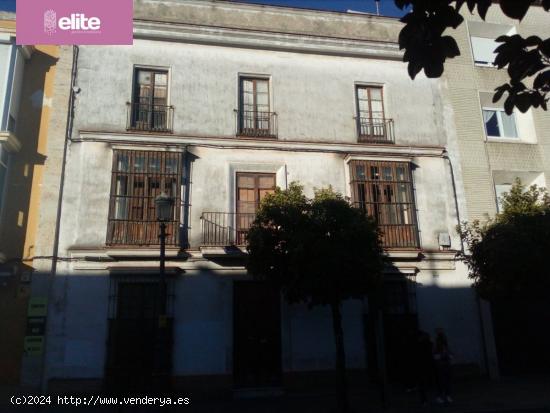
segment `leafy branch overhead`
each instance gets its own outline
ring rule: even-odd
[[[454,38],[446,33],[448,29],[456,29],[465,21],[460,11],[465,4],[470,12],[476,11],[484,21],[490,8],[499,6],[506,16],[521,21],[527,13],[530,7],[542,7],[546,12],[550,11],[550,0],[501,0],[497,2],[490,0],[393,0],[400,9],[411,7],[410,12],[400,20],[405,24],[399,35],[399,47],[404,50],[404,61],[408,63],[408,73],[413,80],[422,69],[428,78],[437,78],[443,74],[445,61],[460,55],[460,50]],[[550,38],[542,39],[537,36],[523,37],[518,34],[510,36],[500,36],[495,41],[501,44],[495,49],[496,57],[493,63],[499,69],[506,69],[509,76],[509,82],[497,87],[493,101],[496,102],[507,94],[504,106],[507,113],[511,114],[515,107],[525,113],[530,107],[547,109],[547,104],[550,97]]]

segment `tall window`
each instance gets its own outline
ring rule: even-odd
[[[412,177],[410,163],[400,162],[370,161],[351,161],[350,166],[352,197],[355,206],[365,211],[376,220],[383,234],[384,246],[392,248],[419,248],[419,242],[417,225],[416,221]]]
[[[510,115],[507,115],[504,109],[498,108],[483,108],[483,118],[487,137],[517,138],[518,136],[515,118],[514,114]]]
[[[262,136],[266,137],[275,135],[274,115],[270,110],[270,101],[269,80],[258,78],[243,78],[240,79],[240,97],[239,120],[239,134],[251,136]]]
[[[156,219],[155,199],[162,191],[175,199],[174,207],[171,220],[167,224],[167,236],[166,243],[174,245],[178,243],[179,222],[180,217],[182,161],[179,153],[156,151],[146,151],[114,150],[107,243],[123,245],[159,245],[158,223]]]
[[[168,87],[168,71],[145,69],[136,69],[134,79],[133,101],[131,103],[131,128],[140,130],[165,131],[170,129],[169,119],[170,113],[167,103]]]
[[[274,192],[276,184],[275,174],[265,173],[237,173],[237,202],[236,209],[237,215],[236,219],[237,235],[237,244],[244,244],[246,233],[255,217],[256,212],[260,202],[266,195]]]
[[[367,86],[357,86],[356,91],[358,122],[359,139],[373,139],[385,138],[388,134],[385,118],[383,100],[383,91],[381,87]]]

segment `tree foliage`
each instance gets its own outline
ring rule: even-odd
[[[345,357],[341,310],[342,301],[352,298],[362,298],[380,285],[385,260],[376,223],[362,211],[351,206],[345,199],[330,188],[316,191],[313,199],[308,199],[303,193],[303,189],[298,183],[292,183],[287,190],[277,190],[262,201],[255,220],[247,234],[249,258],[247,269],[255,277],[270,282],[280,289],[289,303],[304,303],[310,306],[327,305],[331,308],[336,351],[337,393],[339,412],[348,412],[347,382],[345,370]]]
[[[383,266],[383,255],[376,224],[373,220],[360,210],[352,207],[341,195],[336,193],[331,188],[316,191],[314,199],[308,199],[303,193],[303,187],[293,182],[286,191],[278,189],[262,201],[255,220],[248,233],[248,244],[249,260],[247,266],[249,273],[257,277],[269,280],[280,288],[288,302],[293,303],[303,302],[311,306],[338,303],[349,298],[362,298],[379,283]]]
[[[546,11],[550,11],[550,0],[501,0],[497,3],[491,0],[395,0],[395,4],[402,9],[411,7],[410,12],[400,20],[405,24],[399,35],[399,44],[401,49],[405,49],[403,61],[408,62],[408,73],[413,80],[422,69],[429,78],[437,78],[443,74],[445,60],[460,55],[460,50],[454,38],[447,34],[449,29],[455,29],[463,23],[464,19],[459,11],[465,4],[470,12],[476,11],[484,21],[490,7],[500,7],[504,14],[513,19],[522,20],[530,8],[539,3]],[[537,36],[523,37],[518,34],[511,36],[500,36],[495,40],[502,44],[495,50],[497,54],[494,63],[498,68],[507,70],[510,81],[496,88],[493,101],[498,102],[506,92],[507,96],[504,105],[507,114],[511,114],[515,106],[524,113],[531,107],[547,109],[547,104],[550,94],[550,38],[542,39]]]
[[[461,237],[468,244],[469,252],[462,257],[469,267],[470,275],[474,282],[474,286],[482,298],[491,299],[514,296],[519,297],[535,297],[540,294],[545,294],[550,285],[550,274],[545,269],[544,263],[550,255],[550,198],[547,191],[534,185],[527,189],[518,179],[509,192],[502,196],[502,211],[495,218],[484,223],[475,220],[472,224],[464,223],[459,230]]]

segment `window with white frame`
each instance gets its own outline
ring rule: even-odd
[[[518,135],[514,113],[508,115],[503,108],[493,108],[485,107],[482,109],[483,115],[483,120],[485,125],[486,137],[507,138],[518,138]]]
[[[475,64],[480,65],[488,66],[492,66],[496,56],[495,50],[499,45],[494,38],[474,37],[473,35],[471,38],[472,50]]]

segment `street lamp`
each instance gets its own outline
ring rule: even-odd
[[[160,301],[159,324],[165,323],[166,309],[166,289],[165,266],[165,252],[166,230],[166,222],[171,220],[172,214],[172,207],[174,203],[174,199],[163,192],[155,198],[157,221],[159,221],[160,227],[160,278],[159,276]]]
[[[155,198],[156,215],[160,228],[159,240],[160,238],[160,262],[159,285],[159,306],[157,336],[157,349],[156,356],[157,360],[156,367],[156,376],[159,381],[157,384],[159,390],[165,390],[166,385],[165,380],[167,378],[166,373],[169,368],[163,355],[168,343],[167,319],[166,315],[167,305],[167,294],[165,268],[166,222],[171,220],[172,216],[172,208],[174,204],[174,199],[163,192]]]

